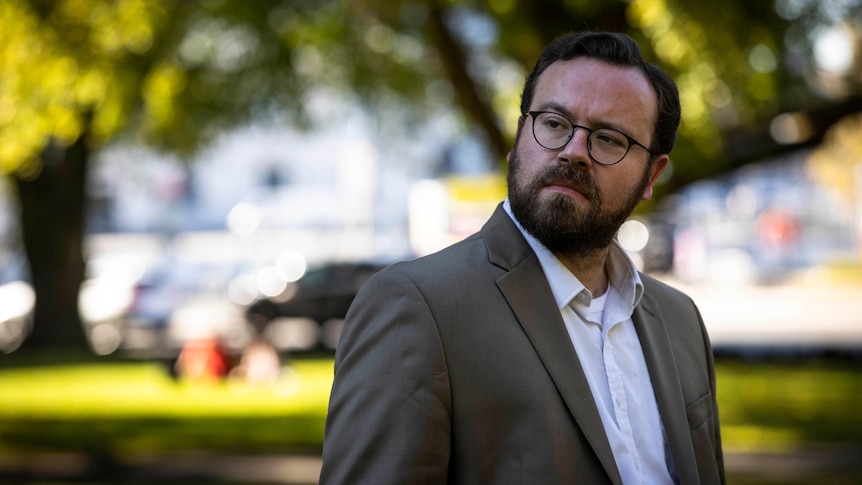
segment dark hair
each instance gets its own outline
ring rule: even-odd
[[[565,35],[550,43],[542,53],[532,71],[526,78],[520,107],[522,116],[529,111],[536,83],[540,75],[554,62],[581,57],[594,58],[615,66],[639,68],[656,91],[658,111],[653,141],[649,149],[655,154],[668,154],[674,146],[681,113],[678,89],[674,81],[660,68],[644,61],[642,54],[636,42],[630,37],[621,33],[593,32],[585,32]]]

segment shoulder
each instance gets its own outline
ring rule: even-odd
[[[644,286],[644,295],[641,305],[646,312],[664,322],[670,331],[668,335],[674,340],[691,341],[707,341],[707,331],[701,313],[695,302],[689,295],[678,289],[654,278],[642,274],[641,276]]]
[[[656,299],[663,304],[670,304],[695,307],[695,305],[692,299],[684,292],[668,284],[646,274],[640,273],[639,275],[644,286],[644,293],[652,298]]]
[[[480,234],[475,234],[465,239],[435,253],[410,260],[394,263],[376,275],[379,278],[397,279],[406,278],[418,285],[467,277],[471,275],[484,274],[491,266],[485,243]]]
[[[486,279],[490,276],[499,277],[534,256],[534,252],[510,217],[506,214],[501,203],[480,231],[463,240],[432,254],[409,261],[398,263],[388,268],[389,272],[399,272],[407,277],[420,279],[424,281],[450,281],[455,278],[477,278]]]
[[[667,324],[677,329],[686,328],[685,332],[694,330],[705,331],[701,314],[696,302],[687,294],[683,291],[653,277],[640,274],[644,287],[644,294],[641,305],[649,313],[664,320]]]

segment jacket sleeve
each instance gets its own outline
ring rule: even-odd
[[[712,426],[714,438],[715,462],[718,470],[719,480],[721,484],[725,484],[726,480],[724,460],[720,429],[719,409],[718,409],[716,380],[714,358],[712,347],[704,324],[701,316],[698,310],[698,316],[704,337],[705,347],[712,399]]]
[[[371,278],[362,288],[350,308],[336,353],[334,380],[325,430],[321,484],[446,484],[450,452],[450,417],[451,403],[447,369],[441,340],[430,308],[417,287],[408,277],[390,267]]]

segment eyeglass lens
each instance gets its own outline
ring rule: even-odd
[[[542,112],[534,114],[533,121],[533,132],[537,142],[547,149],[558,149],[566,145],[573,136],[575,126],[566,117],[550,112]],[[630,147],[629,141],[624,134],[615,130],[606,128],[601,128],[592,131],[588,137],[588,149],[593,159],[602,164],[615,164],[625,157]]]

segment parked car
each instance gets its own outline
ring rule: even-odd
[[[33,314],[36,297],[32,287],[28,282],[21,280],[0,282],[0,353],[11,353],[17,349],[28,335],[32,327]]]
[[[225,346],[238,351],[247,342],[250,330],[241,309],[228,300],[225,289],[234,271],[233,267],[197,264],[170,260],[152,266],[133,278],[104,275],[95,275],[84,282],[79,297],[81,316],[86,326],[92,347],[99,354],[121,353],[132,358],[174,359],[186,338],[197,337],[204,333],[225,337]]]
[[[379,263],[349,262],[327,264],[309,269],[301,278],[288,284],[279,295],[258,299],[247,307],[246,314],[247,318],[263,337],[267,339],[279,350],[335,350],[346,314],[359,289],[372,275],[387,265]]]

